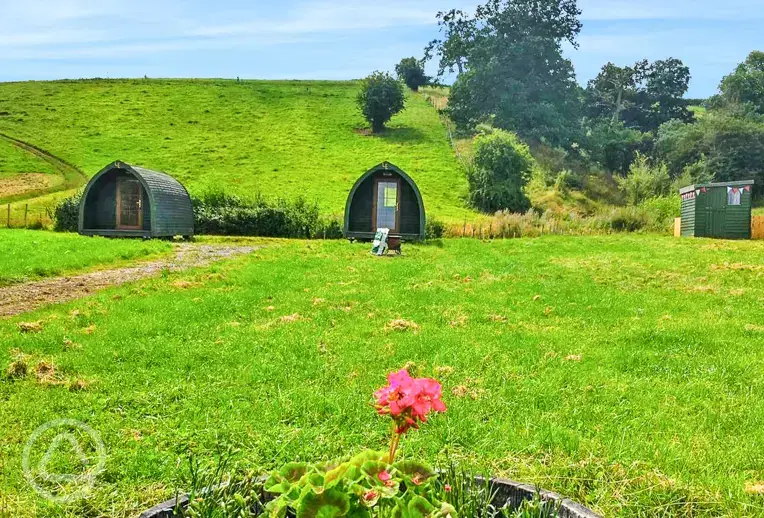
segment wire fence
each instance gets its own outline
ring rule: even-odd
[[[54,222],[54,211],[53,207],[30,207],[29,204],[19,205],[8,204],[0,208],[0,226],[8,228],[44,228],[51,227]]]

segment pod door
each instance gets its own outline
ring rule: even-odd
[[[143,189],[141,184],[135,177],[119,177],[117,183],[116,229],[125,230],[140,230],[143,226],[142,195]]]
[[[392,232],[398,232],[399,229],[400,183],[399,179],[392,180],[392,179],[385,178],[376,180],[374,193],[374,219],[373,230],[380,228],[387,228]]]

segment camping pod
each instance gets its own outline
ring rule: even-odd
[[[86,187],[80,202],[78,229],[80,234],[116,237],[138,237],[149,238],[183,236],[187,238],[193,236],[194,226],[194,215],[190,197],[183,185],[167,174],[138,167],[117,161],[103,169],[90,180]]]
[[[681,236],[723,238],[732,239],[751,239],[752,199],[754,181],[749,181],[741,181],[692,185],[681,189]]]
[[[370,169],[356,181],[347,198],[344,222],[344,236],[351,240],[373,240],[377,228],[388,228],[391,236],[407,241],[423,240],[425,236],[425,210],[420,191],[411,177],[393,164],[385,162]]]

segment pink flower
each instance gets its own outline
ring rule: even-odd
[[[369,502],[374,501],[379,495],[379,493],[373,490],[370,490],[363,493],[363,497],[364,501]]]
[[[435,379],[425,378],[412,379],[406,369],[388,374],[388,385],[377,390],[374,395],[378,412],[383,415],[391,415],[396,423],[396,434],[403,434],[411,428],[418,428],[418,422],[426,422],[426,416],[432,411],[443,412],[447,409],[441,399],[442,391],[441,385]]]
[[[452,491],[452,487],[448,484],[445,484],[444,487],[444,491],[446,492],[450,492]]]
[[[391,474],[387,471],[385,470],[378,473],[377,477],[385,486],[390,487],[394,487],[395,483],[392,479]]]

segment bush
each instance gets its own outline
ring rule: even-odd
[[[438,239],[442,238],[445,232],[445,225],[442,221],[431,218],[427,218],[426,222],[425,231],[425,239]]]
[[[614,208],[600,216],[600,222],[604,222],[605,227],[616,232],[633,232],[645,229],[650,224],[650,219],[645,209],[637,207],[620,207]]]
[[[471,169],[468,173],[469,189],[469,200],[472,206],[484,212],[491,213],[501,210],[507,210],[515,212],[524,212],[530,208],[530,202],[523,190],[529,180],[535,163],[527,145],[521,142],[515,134],[500,129],[494,129],[476,137],[473,162]]]
[[[195,233],[200,234],[308,238],[321,236],[324,229],[320,223],[318,204],[309,204],[303,197],[292,201],[280,199],[273,202],[258,195],[252,200],[244,200],[236,196],[214,192],[193,199],[195,219]]]
[[[425,75],[424,67],[422,62],[413,57],[402,59],[400,63],[395,66],[396,73],[399,80],[403,81],[411,90],[418,91],[419,87],[427,85],[430,78]]]
[[[660,232],[666,232],[673,228],[674,219],[681,216],[681,199],[679,195],[671,195],[673,196],[658,197],[649,199],[640,204],[639,208],[643,209],[647,214],[649,218],[648,229]]]
[[[61,232],[78,232],[79,210],[79,206],[83,192],[79,191],[73,195],[60,201],[56,206],[54,210],[54,230]]]
[[[375,72],[362,81],[360,91],[357,98],[357,103],[365,119],[369,122],[374,133],[382,131],[386,123],[396,114],[404,109],[405,97],[402,84],[386,73],[380,72]]]
[[[625,178],[617,178],[618,185],[625,195],[628,203],[633,205],[637,205],[650,198],[668,195],[671,189],[671,181],[666,167],[663,163],[652,168],[646,157],[639,155],[631,167],[628,174]]]

